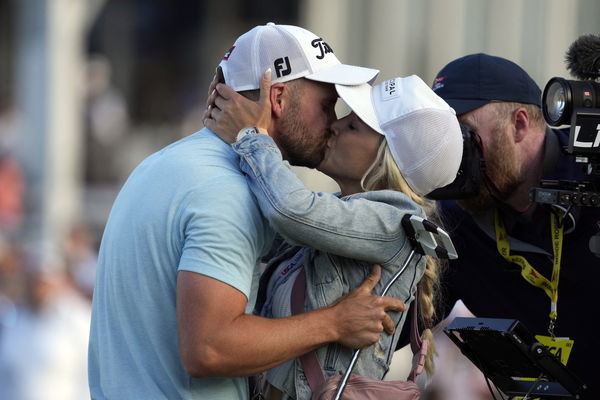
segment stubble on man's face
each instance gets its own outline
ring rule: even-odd
[[[515,192],[522,181],[521,176],[521,166],[513,144],[507,127],[497,125],[492,132],[492,140],[485,153],[486,168],[485,173],[492,184],[482,181],[480,186],[478,195],[471,198],[458,200],[458,204],[463,208],[473,214],[481,214],[496,206],[499,201],[505,201]]]
[[[285,113],[280,119],[278,128],[279,132],[276,140],[285,158],[293,165],[314,168],[320,164],[324,156],[327,142],[330,135],[329,127],[331,116],[318,113],[329,114],[321,108],[320,100],[315,103],[306,93],[305,88],[300,85],[296,85],[288,100],[289,104]],[[335,115],[332,104],[330,113]],[[317,112],[314,107],[319,107]],[[315,112],[318,117],[314,117]]]

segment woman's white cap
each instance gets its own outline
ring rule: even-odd
[[[376,131],[384,135],[394,160],[410,186],[417,194],[424,196],[436,189],[447,185],[455,180],[462,159],[463,141],[461,130],[454,111],[445,101],[438,96],[416,75],[391,79],[372,87],[368,84],[350,86],[336,85],[337,93],[363,121]]]

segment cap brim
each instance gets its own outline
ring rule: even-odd
[[[383,131],[380,125],[373,105],[372,96],[372,91],[373,87],[367,83],[362,83],[364,84],[349,86],[337,84],[335,86],[338,94],[356,114],[359,118],[377,132],[383,134]]]
[[[327,83],[345,85],[359,85],[365,83],[372,83],[379,73],[379,70],[362,67],[343,64],[337,64],[327,68],[323,69],[315,73],[304,76],[308,79]]]
[[[442,97],[450,106],[454,109],[457,116],[474,110],[487,104],[491,102],[490,100],[482,99],[450,99]]]

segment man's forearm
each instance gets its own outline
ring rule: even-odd
[[[287,318],[271,319],[245,314],[240,316],[221,328],[209,337],[204,337],[189,349],[194,355],[190,354],[197,362],[197,366],[191,372],[196,376],[243,376],[255,374],[261,372],[313,350],[325,344],[339,340],[339,335],[334,326],[334,310],[330,308],[325,308]]]
[[[330,342],[338,342],[350,348],[360,348],[376,343],[384,329],[389,333],[393,332],[395,326],[386,311],[405,311],[405,304],[397,299],[372,295],[372,291],[380,277],[380,267],[376,266],[361,285],[331,306],[285,318],[271,319],[245,314],[246,296],[225,283],[202,275],[184,271],[179,272],[177,291],[177,320],[180,357],[187,372],[193,376],[244,376],[260,372],[299,356]]]

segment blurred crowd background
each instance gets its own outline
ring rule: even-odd
[[[551,76],[568,76],[563,62],[566,49],[580,34],[599,33],[600,3],[596,0],[101,0],[0,0],[0,400],[57,399],[89,399],[86,376],[87,340],[97,252],[105,222],[115,195],[132,169],[143,158],[172,141],[201,129],[207,89],[216,65],[237,36],[256,25],[270,21],[303,26],[324,37],[342,61],[381,69],[379,80],[416,73],[430,83],[438,70],[452,59],[478,51],[509,58],[524,67],[542,88]],[[453,349],[442,341],[435,399],[488,399],[483,381]],[[335,185],[317,172],[295,169],[314,190],[335,191]],[[456,315],[465,315],[469,310],[456,308]]]

